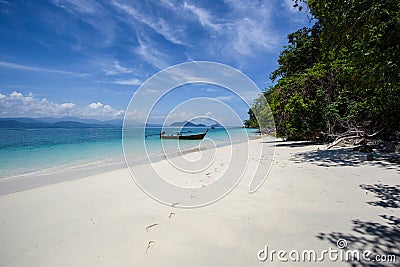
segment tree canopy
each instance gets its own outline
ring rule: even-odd
[[[277,134],[291,139],[305,139],[314,138],[323,134],[327,136],[352,130],[370,134],[377,131],[386,136],[400,130],[400,65],[400,0],[301,0],[293,2],[296,6],[301,2],[307,5],[314,22],[313,27],[300,29],[288,35],[288,44],[280,54],[278,61],[279,67],[269,75],[272,81],[277,81],[275,85],[269,88],[264,94],[272,110],[275,120]],[[255,116],[250,116],[245,125],[256,125]]]

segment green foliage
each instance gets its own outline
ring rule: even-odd
[[[279,65],[278,69],[272,72],[270,76],[271,80],[276,80],[276,78],[281,77],[289,76],[303,71],[310,67],[316,62],[317,62],[320,56],[319,49],[320,46],[319,41],[319,37],[321,30],[320,24],[316,23],[311,29],[303,28],[295,32],[288,35],[288,41],[290,45],[285,47],[285,50],[282,51],[278,60]]]
[[[278,135],[294,139],[303,139],[314,138],[322,133],[337,133],[357,129],[369,133],[383,129],[387,136],[400,129],[400,87],[399,83],[400,73],[400,2],[396,0],[310,0],[306,2],[315,21],[314,26],[296,31],[288,36],[289,45],[282,51],[278,60],[279,66],[269,77],[273,80],[279,79],[275,86],[271,87],[265,94],[274,116]]]
[[[253,111],[252,110],[251,108],[248,112],[249,116],[249,119],[244,121],[244,124],[246,128],[259,128],[259,125],[255,115]]]

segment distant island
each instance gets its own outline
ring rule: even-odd
[[[60,118],[53,118],[46,117],[42,118],[0,118],[0,128],[30,129],[35,128],[89,128],[112,127],[122,127],[122,121],[114,120],[107,121],[103,121],[91,119],[83,119],[70,117]]]
[[[202,128],[206,127],[219,128],[224,127],[218,123],[213,124],[208,126],[209,125],[201,124],[197,124],[190,122],[186,121],[183,121],[179,122],[175,122],[169,125],[172,127],[204,127]]]
[[[223,126],[218,123],[214,123],[216,124],[211,125],[211,127],[218,128],[222,128]]]
[[[0,128],[17,129],[49,128],[91,128],[114,127],[120,128],[123,124],[123,120],[119,119],[103,121],[94,119],[85,119],[74,117],[64,117],[60,118],[44,117],[37,118],[17,117],[12,117],[8,118],[0,118]],[[215,123],[215,120],[213,125],[198,124],[187,121],[182,121],[178,122],[175,122],[170,125],[172,127],[196,127],[205,128],[209,127],[214,128],[219,128],[223,127],[219,123]],[[136,127],[162,127],[162,124],[147,123],[145,124],[137,123]]]
[[[175,122],[169,125],[172,127],[207,127],[206,125],[202,124],[195,124],[187,121],[184,121],[180,122]]]

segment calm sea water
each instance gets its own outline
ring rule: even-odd
[[[0,180],[29,175],[55,173],[78,167],[82,169],[88,167],[120,164],[124,162],[122,143],[122,128],[44,128],[46,129],[0,129]],[[147,128],[144,134],[142,129],[138,128],[124,133],[124,142],[129,148],[130,157],[141,161],[147,156],[141,151],[135,151],[135,148],[140,146],[140,142],[143,142],[143,135],[147,136],[145,143],[149,154],[160,155],[164,152],[159,138],[160,128]],[[218,145],[229,144],[229,138],[243,136],[243,131],[250,135],[255,135],[254,130],[249,130],[235,128],[227,129],[209,129],[207,137]],[[163,141],[164,148],[168,146],[168,151],[177,150],[179,145],[180,149],[189,149],[198,145],[199,141],[181,140],[178,145],[176,139],[168,141]],[[187,128],[182,131],[201,132],[205,130],[200,128]],[[172,133],[176,129],[168,129]]]

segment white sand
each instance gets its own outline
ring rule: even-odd
[[[268,266],[291,266],[295,263],[282,263],[275,259],[271,262],[259,262],[256,253],[266,245],[272,250],[294,250],[313,249],[318,252],[336,246],[325,238],[330,234],[333,239],[338,235],[354,236],[354,240],[348,240],[349,247],[357,248],[361,242],[356,238],[363,236],[353,229],[355,219],[387,225],[381,215],[400,217],[399,209],[395,207],[385,208],[368,204],[369,201],[379,201],[375,194],[359,186],[382,184],[399,188],[399,169],[395,166],[382,166],[377,162],[357,162],[353,159],[335,160],[345,154],[337,152],[322,153],[317,151],[320,146],[277,146],[275,161],[267,180],[255,194],[248,194],[248,176],[227,196],[214,204],[194,209],[184,209],[169,207],[153,200],[143,193],[133,181],[126,168],[85,178],[72,180],[0,196],[0,266]],[[226,160],[219,158],[218,163],[222,168],[203,176],[203,182],[211,179],[229,163],[227,154]],[[306,264],[310,266],[350,266],[345,262],[330,262],[327,258],[325,262]],[[249,161],[249,170],[253,169],[258,159],[254,158]],[[370,234],[370,240],[380,237],[378,232]],[[253,140],[251,146],[257,147],[262,140]],[[398,247],[399,239],[393,238],[392,243]],[[299,154],[304,152],[312,154],[308,158]],[[325,233],[322,240],[316,237]],[[158,166],[169,163],[161,161]],[[347,166],[337,166],[344,162]],[[374,246],[372,241],[367,246]],[[195,158],[195,154],[187,156]],[[391,242],[390,236],[386,244]],[[289,143],[279,142],[284,145]]]

